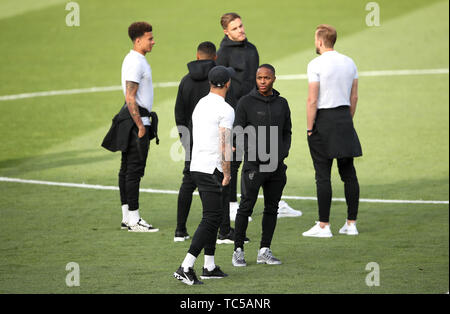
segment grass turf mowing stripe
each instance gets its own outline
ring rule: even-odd
[[[106,86],[104,87],[96,87],[77,89],[64,90],[44,91],[0,96],[0,101],[14,100],[19,99],[50,96],[61,95],[67,95],[89,93],[102,92],[117,91],[122,90],[122,86]],[[359,77],[388,76],[411,75],[426,75],[445,74],[449,74],[449,68],[442,68],[440,69],[424,69],[402,70],[391,70],[369,71],[363,71],[359,72]],[[293,74],[291,75],[281,75],[277,76],[277,80],[302,80],[307,79],[307,74]],[[161,83],[155,83],[153,88],[177,87],[180,82],[163,82]]]
[[[28,180],[16,178],[0,177],[0,182],[9,182],[29,184],[33,184],[54,186],[69,187],[90,189],[103,190],[119,190],[118,186],[112,186],[94,185],[82,183],[80,184],[76,183],[58,182],[35,180]],[[372,199],[360,199],[360,202],[375,203],[388,203],[411,204],[449,204],[449,201],[423,200],[394,200]],[[146,189],[140,189],[140,191],[145,193],[166,194],[178,194],[178,191],[170,190]],[[302,200],[317,200],[317,197],[289,196],[282,196],[283,199]],[[333,201],[346,202],[345,198],[333,198]],[[263,198],[263,196],[259,194],[258,198]],[[194,195],[198,195],[198,192],[194,192]],[[240,194],[237,195],[240,197]]]

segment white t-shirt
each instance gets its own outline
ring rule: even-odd
[[[126,97],[126,81],[131,81],[139,84],[135,99],[137,104],[141,107],[146,108],[150,113],[152,109],[154,95],[153,93],[152,74],[151,68],[144,55],[141,54],[134,50],[131,50],[124,59],[122,65],[121,81],[124,94]],[[150,125],[150,121],[148,117],[142,117],[142,121],[144,125]]]
[[[326,52],[312,60],[308,65],[307,72],[309,82],[319,82],[319,86],[318,109],[328,109],[346,105],[350,107],[350,97],[353,80],[358,78],[357,68],[352,59],[333,50]]]
[[[221,164],[221,154],[219,138],[219,127],[227,128],[231,130],[233,126],[235,115],[234,110],[222,97],[214,93],[210,93],[199,101],[194,110],[192,115],[193,133],[193,144],[190,171],[202,172],[203,173],[213,174],[216,167],[219,171],[223,172]]]

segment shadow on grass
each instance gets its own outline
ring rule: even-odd
[[[45,170],[69,166],[84,165],[99,162],[113,160],[118,155],[102,151],[99,149],[86,149],[84,150],[74,150],[62,152],[39,155],[28,157],[4,160],[0,161],[0,169],[9,174],[19,175],[34,170]]]

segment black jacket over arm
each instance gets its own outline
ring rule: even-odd
[[[234,125],[236,136],[243,136],[236,127],[240,126],[244,129],[249,126],[253,127],[257,133],[253,134],[245,133],[244,155],[244,165],[243,169],[269,163],[269,161],[262,161],[258,155],[258,145],[265,145],[266,151],[269,154],[270,142],[270,126],[276,126],[278,143],[277,148],[278,152],[278,163],[281,163],[288,156],[291,144],[292,128],[290,108],[286,99],[280,96],[279,91],[273,90],[273,95],[267,97],[260,94],[255,87],[250,93],[239,100],[236,112]],[[266,143],[259,143],[258,138],[259,134],[258,126],[264,126],[266,133]],[[249,152],[256,153],[256,161],[249,160]],[[256,147],[253,145],[249,145],[249,143],[256,143]],[[256,150],[256,152],[251,152],[251,150]]]
[[[103,140],[101,146],[108,150],[114,152],[118,151],[127,152],[130,134],[135,124],[129,112],[128,106],[124,104],[118,114],[115,115],[110,128]],[[156,137],[156,143],[159,144],[159,140],[157,132],[158,122],[158,118],[156,112],[149,112],[144,108],[139,106],[140,116],[143,117],[150,117],[151,120],[150,135],[149,139],[152,139]]]

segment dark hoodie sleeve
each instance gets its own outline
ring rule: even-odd
[[[233,145],[234,147],[243,149],[243,143],[239,143],[242,145],[237,145],[236,140],[239,136],[241,136],[243,132],[242,130],[247,126],[247,117],[244,104],[243,102],[245,98],[246,97],[242,97],[239,101],[236,107],[235,114],[234,126],[233,131]],[[236,152],[239,153],[242,157],[242,152]],[[240,128],[235,128],[237,127],[242,127]]]
[[[284,159],[288,156],[291,145],[292,129],[291,114],[289,106],[287,100],[286,103],[286,110],[284,126],[283,131],[283,139],[284,155]]]
[[[229,66],[228,53],[226,48],[225,47],[221,47],[218,51],[217,54],[217,58],[216,63],[217,65],[221,65],[227,67]]]
[[[177,127],[179,126],[183,126],[188,127],[188,120],[186,116],[186,105],[183,100],[182,94],[184,83],[184,78],[180,83],[178,90],[178,92],[175,107],[175,120]],[[180,139],[181,137],[181,133],[179,129]]]

